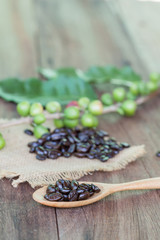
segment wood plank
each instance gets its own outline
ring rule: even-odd
[[[139,58],[144,64],[146,68],[146,72],[155,71],[159,72],[160,52],[159,46],[160,36],[159,24],[160,4],[158,3],[146,1],[147,2],[120,0],[116,1],[112,1],[117,12],[120,17],[123,24],[129,36],[131,41],[135,48],[135,51],[139,53]]]
[[[36,26],[34,21],[32,1],[19,0],[15,2],[16,1],[0,1],[1,6],[0,11],[1,16],[0,27],[1,40],[0,47],[0,78],[11,77],[15,76],[24,78],[36,75],[35,72],[37,64],[36,61],[36,52],[34,47]],[[0,196],[0,225],[1,239],[4,240],[21,239],[26,240],[30,239],[34,240],[41,239],[52,239],[57,240],[58,238],[57,222],[55,213],[55,209],[40,206],[33,201],[31,196],[34,190],[27,184],[22,184],[16,189],[13,188],[8,180],[0,180],[0,187],[1,191]],[[7,103],[0,99],[0,116],[6,118],[17,117],[16,108],[15,104]]]
[[[54,0],[55,1],[45,0],[47,1],[40,0],[36,5],[35,10],[37,14],[37,20],[42,30],[37,33],[39,41],[39,45],[42,57],[41,64],[42,67],[57,67],[72,66],[84,69],[92,65],[96,65],[115,64],[120,66],[127,62],[136,66],[139,71],[142,68],[140,63],[137,63],[137,58],[134,47],[130,43],[124,34],[124,31],[115,12],[111,10],[112,1],[105,2],[101,1],[75,1],[71,0],[67,1],[63,0],[61,2]],[[114,32],[111,26],[114,26]],[[117,39],[121,39],[121,41],[117,41]],[[47,14],[48,18],[45,18]]]
[[[0,0],[0,13],[1,17],[0,24],[0,32],[1,36],[0,45],[0,78],[14,77],[20,77],[24,78],[36,75],[36,56],[34,42],[34,38],[36,30],[36,26],[33,17],[32,1],[18,0],[15,2],[14,0],[6,1]]]
[[[153,30],[155,38],[153,42],[146,27],[141,27],[141,20],[148,23],[147,16],[151,20],[150,27],[156,22],[152,21],[155,12],[155,19],[158,20],[158,8],[154,5],[147,4],[144,8],[134,1],[100,1],[96,0],[92,1],[59,0],[44,0],[34,1],[34,10],[31,1],[18,0],[16,3],[10,0],[0,1],[2,6],[5,10],[0,9],[0,13],[4,16],[8,30],[3,28],[4,24],[0,23],[0,33],[5,34],[0,52],[1,56],[0,63],[1,67],[0,72],[2,77],[14,75],[27,77],[35,71],[35,66],[52,67],[73,66],[85,69],[91,65],[114,64],[121,66],[128,60],[134,68],[145,76],[148,74],[148,70],[158,70],[159,51],[151,50],[159,37],[160,31],[156,25]],[[146,240],[159,239],[160,231],[159,225],[160,221],[159,206],[159,191],[141,191],[117,193],[95,204],[81,208],[73,209],[56,209],[56,215],[54,209],[41,206],[31,200],[32,189],[27,184],[23,184],[14,190],[6,180],[0,182],[1,191],[0,198],[0,225],[1,239],[40,239],[74,239],[78,240],[86,239],[129,240],[127,239]],[[159,127],[160,117],[158,113],[159,105],[158,97],[139,110],[134,118],[123,118],[113,113],[102,117],[100,123],[101,128],[108,131],[118,139],[133,144],[140,144],[145,143],[147,147],[147,155],[142,160],[132,163],[124,170],[108,173],[97,172],[90,176],[85,176],[83,180],[106,182],[111,183],[121,182],[156,176],[160,176],[160,161],[153,156],[159,146]],[[15,105],[0,101],[0,115],[6,117],[16,117]],[[149,60],[150,56],[155,57],[155,61]],[[7,58],[12,68],[8,69]],[[11,36],[11,41],[7,40],[7,36]],[[22,52],[16,48],[20,45]],[[15,20],[11,22],[7,23],[8,19]],[[26,51],[26,40],[28,45]],[[8,48],[10,41],[12,45]],[[15,57],[18,52],[18,59]]]
[[[33,201],[31,197],[34,191],[27,183],[21,185],[16,189],[12,187],[10,183],[6,180],[2,180],[0,183],[1,194],[0,195],[0,224],[1,240],[9,240],[22,239],[26,240],[31,239],[35,240],[40,239],[52,239],[57,240],[58,238],[56,222],[55,209],[51,208],[44,207],[40,205]]]
[[[141,52],[132,38],[128,24],[124,21],[124,17],[118,7],[123,2],[117,3],[114,1],[80,1],[69,1],[70,5],[64,1],[60,3],[57,1],[43,1],[41,0],[36,8],[39,25],[43,27],[44,31],[39,32],[39,38],[41,53],[41,62],[43,67],[73,66],[85,68],[90,65],[111,63],[120,66],[129,61],[134,68],[144,76],[148,74],[146,70],[148,63],[141,58]],[[136,191],[134,192],[118,193],[90,206],[76,209],[56,209],[58,220],[59,235],[60,239],[124,239],[158,239],[159,233],[159,227],[153,220],[154,216],[159,223],[159,196],[157,191]],[[147,115],[149,109],[152,109],[151,116],[155,115],[158,122],[159,118],[156,112],[155,102],[153,102],[141,112],[139,109],[136,117],[131,119],[125,119],[114,115],[104,116],[101,122],[101,128],[107,130],[120,140],[129,142],[133,144],[147,144],[147,149],[150,147],[150,154],[142,160],[131,164],[125,170],[109,173],[95,173],[91,176],[87,176],[83,178],[84,180],[108,182],[122,182],[144,178],[158,176],[160,172],[158,161],[150,162],[150,157],[153,152],[151,148],[157,149],[153,143],[150,145],[150,134],[147,133],[148,125],[153,126],[152,122],[152,118]],[[144,116],[148,118],[147,123],[144,127]],[[153,131],[158,131],[157,124]],[[49,16],[47,20],[45,17],[48,12]],[[135,7],[133,11],[138,11]],[[130,129],[129,133],[126,129]],[[71,15],[71,9],[73,10]]]

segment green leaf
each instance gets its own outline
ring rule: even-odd
[[[45,78],[47,79],[54,78],[58,76],[69,76],[81,78],[85,81],[87,82],[94,83],[102,83],[109,82],[114,84],[125,85],[129,86],[131,81],[132,82],[137,82],[141,81],[141,77],[136,73],[133,71],[131,67],[127,66],[120,68],[120,69],[114,66],[106,65],[108,66],[95,66],[91,67],[85,72],[82,71],[82,70],[69,67],[64,68],[60,68],[56,70],[43,69],[39,69],[39,73]]]
[[[57,77],[58,76],[63,76],[61,75],[71,77],[76,77],[80,78],[85,79],[86,76],[85,75],[82,70],[73,68],[74,67],[67,67],[65,68],[59,68],[55,70],[49,69],[39,68],[38,71],[42,77],[46,78],[47,79],[51,79],[51,78],[53,79]]]
[[[0,81],[0,97],[1,97],[8,101],[12,101],[18,103],[22,101],[28,101],[31,103],[35,102],[39,102],[43,104],[44,106],[47,102],[52,101],[57,101],[62,104],[66,104],[71,101],[73,100],[77,100],[82,97],[86,96],[90,98],[91,99],[96,99],[97,97],[92,87],[88,83],[84,82],[81,78],[76,77],[72,77],[60,76],[59,77],[45,81],[42,81],[38,79],[32,78],[25,81],[24,81],[17,79],[7,79]]]
[[[40,75],[47,79],[58,77],[56,76],[58,75],[56,70],[49,69],[39,68],[38,71],[39,74],[40,72]]]
[[[112,79],[117,79],[121,80],[134,82],[141,81],[141,77],[133,71],[131,67],[124,67],[120,69],[117,68],[113,66],[108,66],[102,67],[98,66],[94,66],[94,67],[89,68],[87,72],[86,73],[87,81],[90,82],[99,83],[112,81]]]

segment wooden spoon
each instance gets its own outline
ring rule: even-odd
[[[44,198],[44,194],[45,196],[47,186],[45,186],[37,190],[33,193],[33,199],[39,203],[44,205],[52,207],[65,208],[69,208],[78,207],[91,204],[98,201],[111,194],[116,192],[129,190],[133,190],[152,189],[160,189],[160,177],[156,178],[154,178],[141,180],[137,181],[130,182],[117,184],[110,184],[94,182],[93,184],[99,187],[102,190],[98,193],[95,193],[93,196],[86,200],[69,202],[54,202],[48,201]],[[82,183],[91,184],[91,182],[79,182]]]

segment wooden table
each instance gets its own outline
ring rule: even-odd
[[[160,29],[159,25],[160,17],[160,3],[139,2],[135,0],[67,0],[15,0],[0,0],[0,79],[14,76],[25,78],[35,75],[38,66],[52,68],[66,66],[72,66],[84,69],[92,65],[97,65],[113,64],[119,66],[129,64],[146,79],[150,71],[159,71],[160,65]],[[145,240],[160,239],[160,191],[156,190],[148,191],[137,191],[117,193],[95,204],[75,209],[55,209],[42,206],[33,201],[31,196],[34,190],[27,184],[22,184],[16,189],[12,187],[9,180],[0,180],[0,240],[47,240],[51,239],[70,240]],[[115,183],[160,176],[160,160],[155,157],[155,153],[160,147],[160,136],[159,132],[160,122],[160,111],[159,96],[139,109],[135,117],[131,118],[122,118],[115,114],[110,114],[102,117],[100,127],[108,131],[119,140],[127,141],[132,144],[146,144],[147,155],[142,159],[129,165],[125,170],[108,173],[97,172],[82,179],[85,180]],[[16,117],[15,105],[0,100],[0,117]]]

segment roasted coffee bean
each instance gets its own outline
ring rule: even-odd
[[[69,147],[67,152],[69,153],[73,153],[75,151],[76,145],[75,144],[71,144],[70,147]]]
[[[34,147],[34,148],[39,146],[39,143],[38,143],[34,141],[35,142],[32,142],[28,143],[28,147]]]
[[[56,141],[54,140],[59,140],[63,137],[58,133],[55,133],[51,134],[51,140]]]
[[[87,190],[80,188],[78,188],[77,191],[78,194],[80,194],[84,192],[85,191]]]
[[[45,156],[48,156],[48,151],[46,150],[44,150],[43,153]]]
[[[63,155],[64,157],[69,158],[71,155],[72,154],[68,152],[64,152]]]
[[[93,189],[92,188],[91,184],[87,184],[89,191]]]
[[[49,200],[49,195],[47,194],[45,194],[44,197],[46,200]]]
[[[85,144],[79,143],[77,143],[76,148],[77,152],[81,153],[85,153],[89,151],[90,145],[89,143],[83,143]]]
[[[48,152],[48,157],[51,159],[57,159],[58,157],[58,153],[56,151],[52,150],[53,151]]]
[[[83,189],[89,190],[89,186],[87,184],[83,183],[78,186]]]
[[[119,153],[119,151],[117,150],[115,150],[113,151],[115,155]]]
[[[97,192],[96,193],[100,192],[100,189],[96,186],[93,184],[91,184],[91,185],[93,192]]]
[[[66,147],[70,146],[70,142],[65,138],[62,139],[62,145],[64,146],[68,146]]]
[[[109,136],[108,132],[102,131],[104,130],[98,130],[100,131],[96,131],[96,134],[101,137],[104,137]]]
[[[119,146],[115,144],[113,144],[112,146],[111,144],[111,149],[119,151],[117,150],[119,150]]]
[[[47,194],[55,193],[56,192],[55,185],[51,184],[47,187],[46,193],[47,191]]]
[[[79,185],[79,184],[76,180],[72,180],[71,185],[71,189],[73,190],[77,190]]]
[[[78,192],[77,194],[76,190],[71,190],[69,194],[68,195],[68,200],[71,201],[76,201],[78,198]]]
[[[96,138],[95,141],[95,143],[97,146],[101,144],[101,140],[98,138]]]
[[[56,142],[46,141],[48,142],[45,142],[43,146],[44,146],[44,148],[48,149],[52,149],[56,146],[57,146],[58,143]]]
[[[31,129],[28,129],[24,130],[24,133],[30,136],[33,136],[33,131],[29,130]]]
[[[57,153],[58,157],[62,156],[62,152],[58,150],[57,149]]]
[[[63,197],[64,196],[60,193],[52,193],[48,195],[48,199],[46,200],[53,201],[58,201],[62,199]]]
[[[97,146],[94,144],[92,144],[90,150],[90,151],[95,150],[96,150]]]
[[[79,157],[77,158],[82,158],[86,156],[86,154],[84,153],[80,153],[76,152],[75,154],[74,152],[74,156]]]
[[[93,149],[89,151],[89,155],[90,154],[94,155],[97,154],[97,150],[95,149]]]
[[[33,147],[31,147],[29,152],[32,153],[36,152],[35,151],[35,148]]]
[[[114,151],[111,151],[107,153],[106,156],[110,157],[108,158],[113,158],[115,155]]]
[[[51,141],[51,136],[49,135],[50,136],[46,136],[45,140],[47,141]]]
[[[90,197],[95,193],[93,191],[89,191]]]
[[[78,199],[79,200],[85,200],[89,198],[90,197],[90,193],[87,191],[82,192],[84,193],[79,194]]]
[[[72,189],[70,189],[66,187],[67,188],[63,187],[65,188],[60,189],[60,192],[64,194],[69,194],[71,190]]]
[[[37,141],[37,142],[39,145],[43,145],[45,143],[45,139],[41,138],[40,137]]]
[[[61,150],[62,156],[63,154],[63,153],[67,151],[67,149],[64,145],[63,147],[62,145]]]
[[[68,180],[64,180],[63,186],[67,188],[71,188],[70,187],[71,182]]]
[[[83,132],[78,134],[78,139],[82,142],[87,142],[89,140],[89,136],[86,134],[84,134]]]
[[[42,161],[46,159],[46,156],[42,155],[38,155],[37,153],[36,157],[38,160],[42,160]]]
[[[103,144],[104,149],[110,149],[109,145],[105,143],[104,146]]]
[[[55,130],[54,128],[54,133],[59,133],[65,131],[65,128],[56,128]]]
[[[157,157],[160,157],[160,152],[159,150],[156,154]]]
[[[99,157],[100,161],[104,162],[108,161],[110,157],[105,155],[102,155]]]
[[[63,137],[67,136],[67,133],[64,131],[62,131],[58,133],[61,135],[59,136]]]
[[[79,143],[81,141],[79,139],[74,136],[72,136],[74,140],[75,143]]]
[[[64,194],[63,193],[63,197],[64,201],[68,201],[68,195]]]
[[[37,147],[36,146],[35,151],[38,155],[44,155],[44,149],[41,149],[41,147]]]
[[[60,190],[63,188],[63,184],[60,178],[56,183],[56,188],[57,186],[59,190],[60,188]]]
[[[62,186],[64,184],[65,180],[64,179],[60,179],[57,181],[61,182]]]
[[[50,133],[45,133],[40,137],[44,139],[46,139],[49,135],[50,137]]]
[[[88,153],[87,155],[86,153],[86,157],[88,157],[90,159],[94,159],[95,157],[95,155],[93,154]]]
[[[73,144],[74,143],[75,143],[74,139],[70,136],[67,137],[67,138],[69,142]]]
[[[122,146],[123,148],[127,148],[131,146],[127,143],[123,142],[119,145]]]

